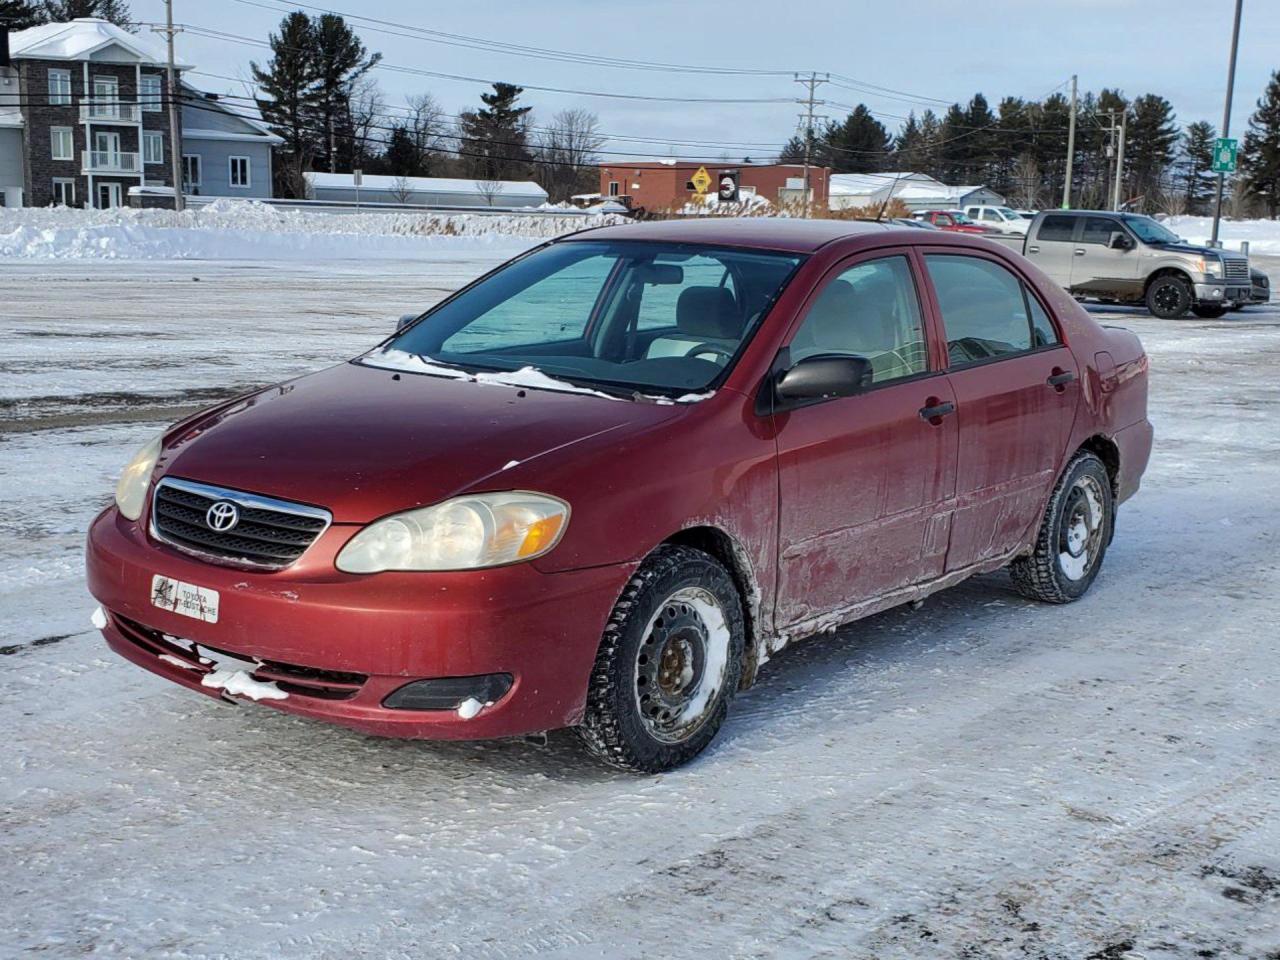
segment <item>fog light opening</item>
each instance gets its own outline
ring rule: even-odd
[[[504,673],[482,675],[425,679],[409,683],[395,690],[384,699],[383,706],[389,709],[408,710],[458,711],[467,701],[474,701],[486,706],[500,700],[510,689],[513,683],[512,675]]]

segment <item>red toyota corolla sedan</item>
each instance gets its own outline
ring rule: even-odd
[[[358,359],[230,401],[175,425],[138,452],[88,536],[88,580],[108,644],[127,659],[194,690],[230,701],[247,700],[376,734],[420,738],[491,738],[573,727],[606,762],[643,772],[669,769],[700,753],[720,728],[732,698],[786,642],[885,609],[1006,565],[1023,593],[1056,604],[1080,598],[1100,571],[1118,505],[1136,492],[1151,449],[1145,352],[1133,334],[1099,326],[1059,287],[1008,248],[971,237],[848,222],[720,219],[607,227],[548,242],[464,288]]]

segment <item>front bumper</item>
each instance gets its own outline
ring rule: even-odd
[[[1252,293],[1251,285],[1239,284],[1228,285],[1221,283],[1195,283],[1194,288],[1194,295],[1197,303],[1213,305],[1228,305],[1238,303],[1249,303]]]
[[[245,659],[267,662],[261,680],[298,677],[285,699],[258,701],[283,711],[338,723],[370,734],[421,739],[483,739],[532,733],[576,724],[581,719],[590,674],[606,619],[635,565],[628,564],[548,574],[527,563],[489,570],[448,573],[385,573],[368,576],[344,575],[333,567],[333,557],[356,528],[332,526],[293,567],[274,573],[258,573],[206,563],[150,540],[141,523],[129,522],[112,507],[98,516],[90,528],[87,550],[88,588],[109,615],[103,634],[114,651],[152,672],[206,695],[229,700],[223,692],[201,685],[201,672],[178,664],[164,645],[164,634]],[[511,689],[496,702],[468,718],[453,710],[406,710],[383,707],[384,698],[406,684],[420,679],[510,674]],[[208,623],[152,605],[151,584],[155,574],[218,591],[221,602],[217,623]]]

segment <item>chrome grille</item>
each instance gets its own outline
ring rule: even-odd
[[[330,524],[332,514],[320,508],[166,476],[157,485],[152,501],[151,530],[155,538],[180,549],[214,562],[265,569],[281,569],[295,562]],[[209,521],[210,508],[225,501],[235,505],[238,520],[230,529],[218,530]]]
[[[1224,278],[1229,281],[1241,281],[1248,282],[1250,279],[1250,272],[1248,260],[1244,259],[1230,258],[1223,258],[1224,270]]]

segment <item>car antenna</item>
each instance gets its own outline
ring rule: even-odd
[[[886,209],[893,196],[894,190],[902,172],[895,174],[895,175],[888,194],[881,205],[875,219],[875,223],[881,223]]]

